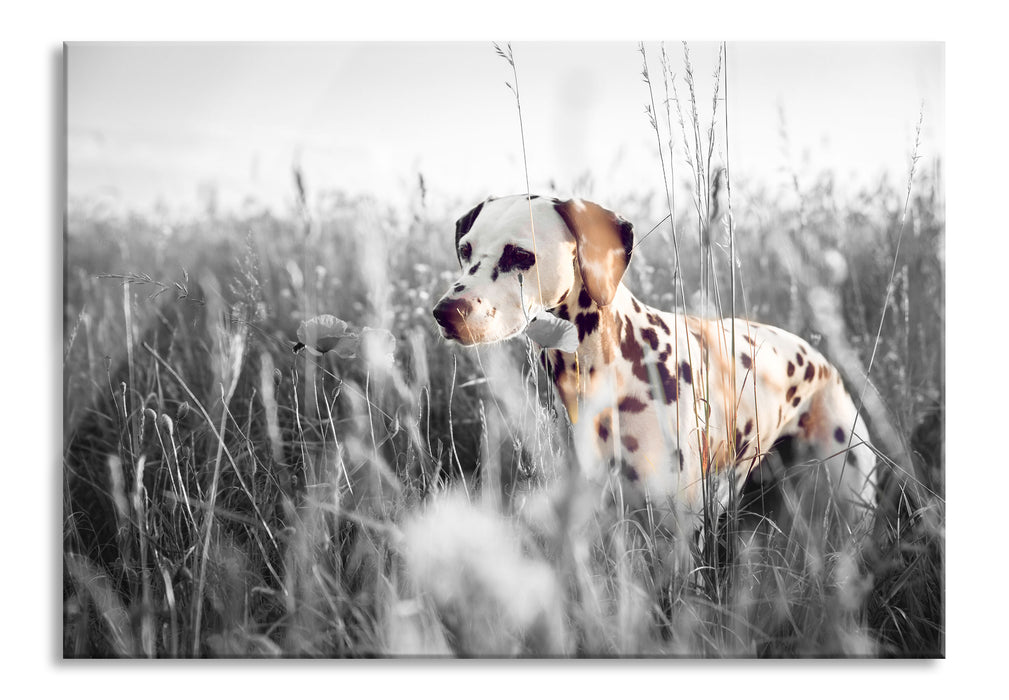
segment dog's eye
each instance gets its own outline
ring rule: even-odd
[[[459,253],[460,257],[463,262],[469,262],[472,254],[472,248],[471,244],[467,242],[462,245],[459,249]]]

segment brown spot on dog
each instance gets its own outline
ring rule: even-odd
[[[666,335],[670,335],[670,330],[666,323],[656,314],[648,312],[646,316],[649,322],[654,326],[661,328]]]
[[[744,334],[743,336],[744,340],[750,344],[750,345],[755,347],[755,343],[754,339],[749,336]]]
[[[633,308],[636,313],[640,313],[641,312],[641,308],[637,301],[633,296],[631,299]]]
[[[740,356],[741,363],[745,369],[749,370],[752,366],[752,361],[749,355],[743,352]]]
[[[671,404],[677,400],[677,383],[675,377],[670,374],[668,367],[664,364],[657,364],[656,368],[664,392],[666,403]]]
[[[622,440],[623,446],[630,452],[634,452],[638,450],[639,446],[639,442],[634,436],[630,435],[623,435]]]
[[[801,400],[801,396],[797,396],[793,399],[792,403],[793,407],[797,407],[800,404]]]
[[[483,262],[477,262],[476,264],[472,266],[468,272],[469,275],[474,275],[479,269],[482,263]]]
[[[553,378],[556,383],[565,370],[565,361],[561,353],[555,351],[552,358],[553,366]]]
[[[750,434],[753,427],[753,419],[748,419],[744,426],[743,434],[748,436]]]
[[[585,337],[595,331],[599,323],[599,312],[588,312],[586,313],[579,313],[575,320],[575,324],[578,329],[579,342],[583,341]]]
[[[659,343],[658,336],[654,328],[643,328],[641,332],[642,338],[645,341],[650,345],[653,350],[657,350]]]
[[[742,433],[738,430],[736,430],[735,437],[735,442],[734,446],[735,450],[735,459],[738,460],[745,452],[749,446],[749,440],[744,439]]]
[[[804,374],[804,381],[811,381],[815,378],[816,374],[816,368],[814,364],[809,363],[806,370]]]
[[[839,427],[835,429],[834,436],[838,443],[845,443],[845,434],[843,428]]]
[[[495,268],[502,273],[506,273],[514,271],[524,271],[530,269],[535,263],[535,254],[530,250],[511,244],[506,244],[498,261]]]
[[[622,356],[630,363],[633,375],[643,382],[649,385],[649,396],[654,399],[655,394],[651,385],[651,379],[649,369],[645,363],[643,349],[634,336],[633,326],[628,318],[624,328],[623,338],[620,345]],[[675,378],[670,372],[666,364],[660,363],[655,367],[664,396],[665,402],[670,403],[676,401],[677,393],[677,387]],[[655,343],[657,347],[657,338]]]
[[[796,391],[796,386],[790,386],[787,391],[785,396],[786,400],[791,400],[794,395],[795,395]]]
[[[633,482],[637,482],[639,478],[638,471],[624,460],[621,465],[621,471],[629,481]]]
[[[561,304],[557,309],[557,316],[565,321],[570,320],[568,310],[567,304]]]
[[[794,373],[795,369],[795,365],[790,361],[787,363],[786,370],[787,376],[791,377]]]
[[[804,359],[801,354],[797,353],[796,354],[796,361],[798,365],[800,367],[804,365]]]
[[[632,374],[641,381],[650,386],[650,378],[647,367],[643,361],[641,361],[632,365]],[[649,388],[649,397],[654,399],[654,395]]]
[[[810,414],[808,411],[801,414],[798,420],[798,427],[805,429],[810,419]]]
[[[643,381],[648,382],[648,374],[643,362],[643,351],[634,336],[632,323],[628,320],[624,327],[623,338],[620,345],[621,353],[624,359],[631,363],[633,374]]]
[[[583,308],[588,308],[592,305],[592,301],[586,288],[583,286],[579,294],[578,301],[579,305]]]
[[[680,363],[679,368],[679,375],[682,381],[683,381],[687,384],[692,384],[692,370],[690,364],[685,360]]]
[[[647,406],[645,403],[633,396],[625,396],[618,402],[618,411],[622,413],[639,413],[644,411]]]
[[[610,417],[606,415],[604,416],[600,416],[596,418],[596,427],[599,438],[604,442],[608,440],[610,432]]]

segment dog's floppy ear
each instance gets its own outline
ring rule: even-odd
[[[462,237],[466,235],[470,230],[481,211],[485,203],[491,199],[480,203],[456,221],[456,233],[455,237],[456,251],[460,266],[462,266],[463,262],[459,247],[459,243]]]
[[[594,203],[577,199],[555,202],[555,208],[576,240],[578,264],[583,283],[591,299],[599,306],[605,306],[611,303],[630,260],[633,246],[633,228],[631,224],[610,211]]]

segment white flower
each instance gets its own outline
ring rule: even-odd
[[[338,356],[345,358],[355,358],[359,345],[359,338],[357,334],[350,331],[347,322],[326,313],[301,322],[297,332],[299,342],[294,348],[295,352],[307,347],[313,354],[323,354],[330,351],[335,351]]]

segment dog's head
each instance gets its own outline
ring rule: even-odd
[[[463,274],[435,306],[433,313],[445,337],[467,345],[505,340],[521,333],[536,314],[559,306],[571,292],[583,288],[597,305],[606,306],[612,301],[630,259],[633,242],[632,226],[607,209],[591,202],[575,199],[565,201],[534,196],[516,195],[483,201],[456,222],[456,250]]]

